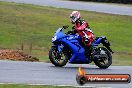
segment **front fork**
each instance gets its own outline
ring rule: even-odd
[[[57,52],[58,53],[62,53],[64,47],[63,44],[56,44],[58,45],[53,44],[52,47],[55,47]]]

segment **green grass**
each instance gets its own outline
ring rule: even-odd
[[[14,84],[2,84],[1,83],[0,88],[70,88],[68,87],[53,86],[47,86],[43,85],[41,86],[37,85],[37,86],[30,85],[26,85]],[[69,87],[72,88],[74,87]]]
[[[24,48],[26,52],[29,48],[30,44],[32,43],[34,49],[31,54],[35,55],[41,59],[41,61],[48,60],[48,50],[50,49],[51,43],[51,38],[54,33],[58,27],[60,27],[63,25],[69,25],[69,31],[72,26],[70,22],[69,15],[72,11],[73,10],[65,9],[53,8],[51,7],[39,6],[23,4],[10,3],[4,2],[0,2],[0,48],[10,48],[17,49],[21,47],[21,44],[24,44]],[[82,15],[82,16],[90,25],[96,36],[103,36],[101,35],[107,36],[108,40],[111,42],[112,46],[111,45],[112,49],[116,52],[119,52],[132,53],[132,25],[132,16],[124,16],[107,14],[94,12],[88,11],[80,11]],[[113,65],[132,65],[132,57],[131,55],[125,54],[120,53],[120,54],[115,53],[113,56]],[[122,63],[123,60],[126,63]]]

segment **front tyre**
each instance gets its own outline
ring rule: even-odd
[[[67,55],[62,52],[63,53],[58,53],[57,49],[55,48],[57,47],[51,47],[50,51],[49,52],[49,58],[52,64],[54,64],[56,66],[60,67],[65,66],[68,61],[68,59]]]
[[[109,67],[112,63],[112,57],[110,51],[109,53],[109,49],[108,51],[107,49],[103,47],[99,47],[97,51],[98,53],[96,58],[96,54],[94,60],[95,65],[96,65],[100,68],[105,69]]]

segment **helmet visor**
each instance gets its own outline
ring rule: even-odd
[[[74,16],[72,16],[70,17],[72,22],[74,22],[78,19]]]

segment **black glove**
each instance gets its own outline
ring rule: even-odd
[[[75,30],[71,30],[72,31],[69,31],[65,34],[76,34]]]
[[[65,34],[72,34],[72,31],[69,31]]]
[[[63,28],[66,29],[69,27],[68,25],[64,25]]]

